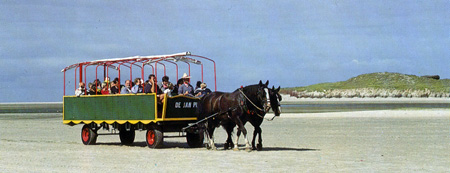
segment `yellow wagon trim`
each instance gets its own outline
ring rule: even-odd
[[[143,124],[147,124],[159,122],[156,120],[63,120],[63,123],[66,124],[87,124],[94,123],[99,124],[103,123],[110,124],[110,125],[116,123],[120,124],[124,124],[128,122],[128,123],[133,124],[141,123]]]

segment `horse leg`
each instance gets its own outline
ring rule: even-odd
[[[237,141],[235,141],[233,150],[235,151],[239,151],[238,145],[238,141],[242,131],[238,128],[237,127],[236,140]]]
[[[208,150],[209,148],[209,139],[210,141],[209,133],[207,127],[207,123],[202,123],[204,124],[199,124],[199,127],[203,129],[204,133],[204,137],[205,137],[207,142],[205,146]]]
[[[206,142],[206,147],[208,150],[211,149],[210,142],[210,137],[208,125],[207,124],[209,123],[206,123],[202,126],[206,126],[202,128],[205,128],[204,132],[205,132],[204,134],[206,138],[207,144]]]
[[[213,123],[207,123],[207,127],[206,134],[209,142],[207,146],[207,149],[216,150],[216,148],[214,142],[214,131],[215,127],[211,124]]]
[[[258,135],[256,127],[255,128],[253,132],[252,145],[252,149],[255,150],[256,150],[255,142],[256,138],[257,134]]]
[[[232,133],[235,126],[235,124],[230,121],[231,122],[226,123],[225,126],[226,132],[227,130],[228,137],[224,145],[224,149],[226,150],[230,148],[233,148],[233,144],[234,145],[232,141]]]
[[[245,150],[247,151],[251,151],[249,142],[247,136],[247,129],[246,131],[245,127],[242,122],[237,116],[235,119],[235,121],[238,126],[238,132],[241,131],[242,131],[245,140],[246,146]],[[239,136],[237,136],[235,145],[235,149],[234,149],[235,151],[238,147],[238,142]]]
[[[255,132],[256,130],[258,134],[258,143],[256,149],[259,151],[263,150],[262,149],[262,138],[261,133],[262,135],[262,130],[260,126],[258,126],[255,128]]]

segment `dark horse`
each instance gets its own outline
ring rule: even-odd
[[[208,141],[207,147],[211,149],[215,149],[214,138],[214,130],[222,124],[230,137],[231,134],[234,128],[237,124],[239,130],[244,134],[246,145],[246,150],[250,150],[250,145],[247,138],[247,132],[241,119],[240,119],[246,111],[254,111],[255,107],[254,105],[261,109],[267,109],[268,99],[265,88],[267,88],[268,80],[265,85],[261,81],[256,85],[252,85],[240,88],[231,93],[219,92],[213,92],[203,97],[200,101],[198,107],[198,119],[203,119],[216,113],[218,114],[213,118],[208,119],[202,126],[206,126],[206,134]],[[228,138],[225,145],[233,143],[231,138]],[[235,148],[237,151],[237,141],[235,144]],[[232,126],[228,125],[230,124],[235,124]]]
[[[252,141],[252,146],[253,150],[258,150],[258,151],[262,150],[262,137],[261,135],[262,131],[261,127],[260,127],[264,119],[264,117],[267,112],[267,110],[263,111],[259,110],[255,111],[248,111],[243,114],[241,118],[241,121],[242,119],[244,126],[247,121],[251,123],[254,127],[254,129]],[[281,112],[281,106],[280,102],[282,99],[281,95],[279,94],[280,88],[279,86],[276,90],[273,85],[273,87],[268,89],[269,98],[268,103],[269,103],[268,107],[272,108],[273,113],[274,112],[275,116],[280,116]],[[237,134],[237,138],[239,138],[241,132],[238,128]],[[257,137],[258,135],[258,144],[255,146],[256,135]],[[226,124],[234,127],[236,125],[232,124]],[[227,137],[231,139],[231,135]],[[233,146],[229,144],[228,144],[228,146]],[[227,128],[229,127],[224,127]]]

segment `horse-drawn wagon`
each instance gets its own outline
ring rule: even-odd
[[[95,78],[89,77],[97,81],[98,77],[99,67],[103,70],[103,79],[107,78],[110,74],[114,73],[118,74],[118,87],[124,80],[121,74],[128,73],[130,81],[133,77],[133,71],[139,70],[138,76],[144,79],[145,69],[152,69],[148,74],[154,74],[158,79],[158,65],[164,67],[164,75],[166,75],[166,64],[174,64],[176,68],[176,75],[172,75],[178,79],[178,64],[187,64],[190,73],[192,64],[201,66],[201,82],[203,78],[204,65],[203,60],[210,61],[209,67],[214,67],[213,80],[208,81],[214,84],[214,89],[217,90],[216,79],[216,69],[214,61],[203,56],[193,55],[189,52],[175,54],[151,56],[137,56],[124,58],[106,59],[77,63],[69,66],[63,69],[64,77],[63,118],[63,123],[70,125],[84,124],[81,131],[81,137],[83,144],[88,145],[95,144],[100,130],[109,130],[109,134],[118,132],[121,143],[128,146],[134,142],[136,130],[146,130],[146,142],[148,147],[153,148],[157,148],[162,146],[165,132],[179,132],[177,136],[186,137],[189,147],[198,147],[202,146],[204,136],[200,129],[193,128],[189,128],[186,132],[182,132],[182,128],[197,121],[196,111],[198,104],[199,98],[181,95],[171,97],[165,93],[163,100],[159,100],[159,93],[117,94],[101,95],[97,94],[87,95],[88,89],[82,90],[78,96],[67,96],[66,93],[66,80],[66,74],[70,69],[74,69],[74,73],[75,79],[74,84],[77,91],[77,83],[86,83],[88,78],[87,73],[88,66],[90,71],[95,71]],[[211,74],[209,79],[213,79]]]

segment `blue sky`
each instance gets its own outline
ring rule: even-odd
[[[145,1],[4,1],[0,2],[0,86],[0,102],[55,102],[62,101],[63,91],[63,74],[59,71],[67,66],[75,63],[100,59],[145,55],[169,54],[187,51],[215,59],[217,66],[218,90],[230,92],[242,85],[254,84],[261,80],[270,80],[270,85],[286,87],[303,86],[317,83],[342,81],[360,74],[376,72],[396,72],[417,75],[439,75],[443,78],[450,78],[450,1],[390,1],[373,0],[363,1],[219,1]],[[65,92],[72,94],[74,88],[72,82]],[[68,79],[73,80],[73,75],[67,75]]]

